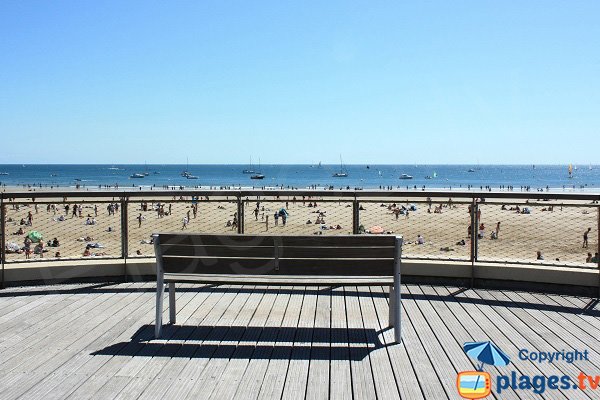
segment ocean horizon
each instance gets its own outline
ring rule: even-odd
[[[202,188],[241,187],[245,188],[260,187],[309,188],[361,188],[365,189],[392,188],[414,188],[451,189],[489,187],[499,189],[511,186],[517,189],[522,187],[578,190],[598,190],[600,186],[600,165],[574,165],[570,175],[567,165],[499,165],[447,164],[429,165],[349,164],[264,164],[260,165],[234,164],[0,164],[0,184],[5,187],[22,186],[103,188],[107,186],[132,187],[185,187]],[[251,179],[251,175],[263,174],[265,179]],[[181,174],[185,171],[198,179],[189,179]],[[348,176],[334,177],[341,172]],[[134,178],[134,173],[144,177]]]

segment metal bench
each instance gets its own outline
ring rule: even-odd
[[[390,285],[389,310],[389,326],[394,328],[394,339],[399,344],[401,340],[401,293],[400,289],[402,237],[386,235],[376,236],[356,235],[322,236],[217,235],[198,234],[153,234],[157,265],[156,319],[155,337],[160,339],[162,328],[163,302],[165,283],[169,284],[169,314],[171,325],[176,323],[175,282],[241,285],[300,285],[325,286]]]

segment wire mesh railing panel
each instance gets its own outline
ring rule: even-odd
[[[253,234],[311,235],[329,235],[352,234],[352,202],[330,198],[307,198],[303,199],[264,197],[259,200],[255,199],[244,203],[244,233]]]
[[[455,201],[421,202],[413,200],[399,199],[386,199],[382,201],[371,200],[367,201],[361,200],[359,208],[359,233],[375,234],[381,232],[402,235],[404,239],[403,257],[410,258],[426,258],[464,260],[470,259],[470,241],[466,234],[470,220],[468,204]]]
[[[128,208],[128,250],[129,256],[154,256],[154,249],[151,234],[159,232],[205,233],[237,233],[237,202],[235,198],[211,199],[186,197],[174,199],[158,199],[130,202]]]
[[[101,200],[87,200],[83,202],[58,202],[54,203],[36,202],[18,202],[6,203],[6,262],[83,258],[106,257],[121,257],[121,219],[119,214],[109,214],[107,208],[109,204]]]
[[[598,235],[598,206],[571,203],[563,204],[553,202],[521,203],[494,204],[480,203],[478,207],[480,217],[477,225],[478,243],[478,261],[497,261],[582,266],[597,267],[589,261],[597,251]],[[587,247],[584,241],[584,235],[587,236]]]

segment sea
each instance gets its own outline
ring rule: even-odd
[[[140,165],[122,164],[118,165],[26,164],[0,164],[0,185],[7,187],[26,187],[33,186],[67,188],[83,187],[94,189],[119,186],[119,188],[135,187],[150,188],[182,187],[207,189],[212,188],[317,188],[384,189],[395,188],[460,189],[488,187],[497,190],[511,186],[516,190],[523,188],[596,192],[600,191],[600,165],[574,165],[570,176],[568,165],[343,165],[261,165],[260,170],[255,166],[229,164],[225,165],[166,165],[148,164]],[[264,174],[264,180],[251,179],[251,175]],[[198,179],[188,179],[181,174],[186,171]],[[338,172],[346,173],[346,177],[333,177]],[[144,178],[133,178],[133,174],[142,174]],[[254,173],[243,173],[248,168]],[[401,179],[402,174],[411,179]]]

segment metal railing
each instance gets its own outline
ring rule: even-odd
[[[150,234],[159,231],[187,231],[191,233],[246,233],[313,234],[317,235],[395,233],[402,234],[405,239],[403,258],[412,259],[531,264],[580,268],[599,268],[600,194],[430,191],[296,190],[198,190],[154,191],[136,191],[4,192],[0,198],[0,221],[2,274],[0,282],[4,282],[4,269],[19,263],[73,259],[124,259],[154,256]],[[588,229],[587,248],[583,238]]]

